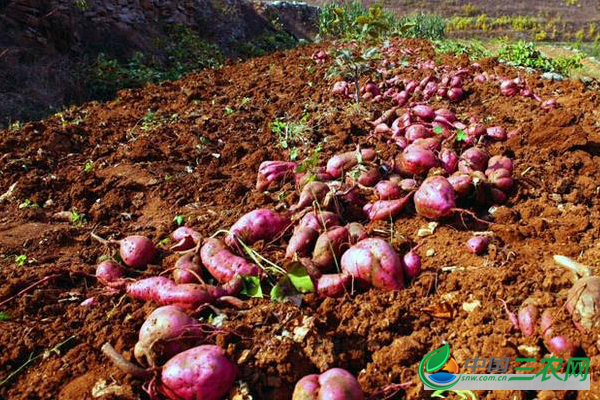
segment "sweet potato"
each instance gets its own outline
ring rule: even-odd
[[[367,170],[361,173],[357,181],[361,185],[368,187],[374,186],[379,182],[381,178],[381,174],[378,167],[372,167]]]
[[[233,385],[237,372],[237,367],[225,356],[223,351],[218,346],[210,345],[202,345],[180,353],[169,360],[162,368],[160,380],[160,389],[169,399],[186,400],[220,400],[228,393]]]
[[[134,354],[139,363],[152,366],[156,365],[157,361],[165,361],[179,353],[200,344],[205,338],[198,320],[190,317],[184,312],[182,308],[175,306],[164,306],[156,309],[148,316],[140,329],[138,339],[134,349]]]
[[[317,240],[313,253],[312,261],[321,271],[325,271],[330,268],[339,257],[341,255],[343,247],[349,242],[349,233],[347,227],[337,227],[321,234]]]
[[[600,327],[600,277],[596,276],[580,278],[572,287],[569,291],[567,297],[566,308],[571,315],[576,326],[585,329],[592,329]]]
[[[359,160],[355,151],[339,154],[334,156],[328,161],[326,170],[329,174],[335,178],[337,178],[341,176],[343,172],[348,172],[358,164]],[[362,149],[360,152],[363,161],[371,161],[375,159],[376,155],[375,151],[372,149]]]
[[[307,207],[311,206],[314,201],[320,203],[324,200],[330,189],[328,185],[322,182],[316,181],[312,181],[304,186],[300,194],[298,203],[290,208],[291,211],[297,211]]]
[[[120,254],[121,258],[125,264],[133,268],[139,268],[144,267],[151,261],[155,254],[156,250],[154,245],[151,240],[144,236],[136,235],[131,235],[119,241],[120,245]]]
[[[225,243],[232,248],[237,248],[239,244],[238,239],[242,240],[247,245],[251,245],[260,240],[264,240],[269,241],[273,239],[287,227],[290,222],[290,217],[286,214],[281,214],[268,209],[258,209],[248,213],[243,216],[230,228],[229,233],[225,239]]]
[[[342,274],[325,274],[320,277],[317,281],[315,286],[317,294],[322,298],[329,297],[338,297],[342,295],[346,290],[351,281],[352,277],[348,274],[340,273]]]
[[[334,226],[339,225],[340,219],[338,215],[332,212],[326,211],[322,211],[318,212],[309,212],[303,216],[299,223],[299,227],[307,227],[319,232],[324,231]]]
[[[265,161],[260,164],[257,178],[256,187],[257,191],[264,191],[273,183],[278,182],[286,178],[293,178],[295,169],[297,165],[295,162],[273,161]]]
[[[411,144],[404,149],[396,158],[396,165],[395,163],[396,172],[407,175],[418,175],[426,173],[430,169],[437,166],[438,161],[433,151],[422,147],[415,144]]]
[[[447,179],[441,176],[434,176],[427,178],[416,192],[414,198],[415,208],[418,215],[431,219],[437,220],[451,215],[455,208],[456,195],[452,186]]]
[[[116,262],[111,260],[107,260],[102,262],[97,266],[95,275],[98,280],[104,285],[109,287],[118,286],[122,285],[122,283],[124,276],[124,268],[120,264]]]
[[[289,241],[286,251],[286,258],[292,258],[296,254],[301,257],[306,256],[311,252],[313,246],[319,235],[319,232],[309,227],[298,226],[296,227],[292,236]]]
[[[299,380],[296,385],[292,396],[292,400],[364,400],[364,395],[358,382],[354,376],[345,370],[338,368],[333,368],[319,375],[315,374],[306,376]]]
[[[403,191],[399,184],[389,180],[379,181],[375,187],[375,189],[380,199],[380,200],[384,200],[397,199],[402,195]]]
[[[173,272],[173,278],[176,283],[199,283],[198,278],[201,273],[200,264],[199,266],[200,258],[197,254],[185,254],[176,261],[175,268]]]
[[[176,251],[185,251],[194,248],[201,239],[201,234],[193,229],[185,226],[181,226],[171,233],[171,238],[174,244],[171,248],[171,250]]]
[[[255,276],[259,275],[259,268],[254,264],[247,262],[244,258],[237,256],[231,252],[223,242],[215,238],[211,238],[206,240],[201,249],[200,254],[202,263],[213,277],[222,283],[229,282],[234,276],[239,275]]]
[[[382,220],[389,220],[397,216],[404,208],[410,199],[413,193],[412,192],[399,199],[389,200],[378,200],[373,203],[369,203],[364,206],[363,209],[367,214],[371,221]]]
[[[137,299],[147,301],[153,301],[161,305],[177,305],[185,309],[195,309],[204,304],[211,303],[223,296],[232,296],[238,293],[241,289],[243,284],[241,278],[237,277],[230,280],[227,284],[217,287],[217,286],[194,284],[177,284],[173,281],[164,277],[151,277],[132,282],[123,282],[121,288],[130,296]]]
[[[404,288],[404,277],[402,260],[398,254],[390,244],[384,240],[379,238],[368,238],[359,242],[346,251],[343,255],[341,261],[341,266],[343,271],[353,276],[359,284],[366,287],[371,286],[382,289],[393,290],[399,290]]]
[[[458,167],[459,171],[467,173],[474,171],[484,171],[486,168],[488,162],[489,156],[486,151],[480,148],[476,147],[471,147],[463,152],[460,157]]]

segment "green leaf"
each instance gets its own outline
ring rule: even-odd
[[[347,174],[353,179],[356,180],[360,177],[361,173],[360,169],[358,168],[356,168],[352,170]]]
[[[8,313],[4,312],[0,312],[0,321],[6,321],[11,319],[11,317]]]
[[[433,128],[433,132],[437,134],[441,134],[443,132],[443,128],[441,126],[437,126]]]
[[[23,254],[22,254],[18,256],[15,256],[15,263],[19,266],[23,266],[27,260],[27,256]]]
[[[298,149],[295,147],[293,147],[290,151],[290,152],[289,156],[291,161],[295,161],[298,157]]]
[[[259,277],[255,276],[242,276],[243,285],[243,289],[240,293],[245,295],[249,297],[263,298],[263,294],[261,285]]]
[[[445,343],[442,347],[431,352],[426,355],[427,360],[425,364],[425,372],[429,373],[437,370],[443,366],[449,358],[450,354],[450,348],[448,343]]]
[[[355,153],[356,154],[356,158],[359,165],[362,164],[363,164],[363,159],[362,154],[360,150],[361,149],[357,149]]]
[[[314,292],[315,288],[311,279],[307,272],[306,268],[300,263],[295,263],[288,268],[288,275],[292,285],[301,293],[305,293]]]
[[[182,215],[176,215],[173,220],[177,225],[181,226],[184,222],[184,216]]]
[[[456,137],[456,141],[465,141],[467,139],[467,135],[465,131],[461,130],[458,130],[457,133]]]
[[[274,286],[273,287],[270,292],[270,297],[273,302],[282,302],[285,298],[284,290],[280,283],[279,283]]]

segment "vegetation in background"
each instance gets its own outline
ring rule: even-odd
[[[474,40],[465,41],[461,40],[452,40],[447,39],[443,40],[438,40],[434,41],[434,46],[437,52],[442,53],[448,53],[456,55],[461,55],[466,54],[472,59],[477,59],[491,56],[492,54],[485,48],[481,42]]]
[[[220,66],[224,62],[218,47],[203,40],[187,27],[179,24],[169,27],[167,39],[156,42],[157,47],[163,48],[167,55],[166,60],[156,60],[138,51],[128,61],[120,61],[102,53],[98,55],[96,62],[84,69],[82,75],[87,90],[91,98],[107,99],[113,96],[118,89],[138,87],[148,83],[155,83],[167,79],[177,79],[189,72],[205,68],[212,68]]]
[[[507,44],[500,48],[498,55],[499,59],[512,65],[532,68],[547,72],[554,72],[567,75],[572,71],[582,67],[581,59],[581,55],[577,54],[566,57],[559,57],[554,59],[544,56],[535,46],[532,42],[519,41],[519,42]]]
[[[407,37],[422,38],[432,40],[442,40],[445,36],[446,23],[445,19],[438,15],[432,14],[419,13],[414,15],[402,17],[400,21],[401,26],[408,25],[408,28],[404,34]]]
[[[340,3],[333,2],[325,4],[322,8],[319,19],[319,38],[324,39],[334,38],[364,40],[378,39],[392,35],[398,35],[406,37],[418,37],[428,39],[440,39],[444,37],[445,23],[444,19],[439,16],[431,14],[417,14],[398,18],[393,12],[382,8],[380,4],[375,4],[368,8],[364,7],[360,1],[354,0],[353,1]]]
[[[261,56],[274,51],[289,49],[294,47],[299,44],[299,41],[292,35],[285,30],[277,18],[273,17],[270,24],[276,29],[272,30],[268,30],[251,41],[239,43],[237,49],[241,56],[245,58]]]
[[[360,52],[347,48],[345,48],[338,50],[335,56],[334,64],[330,69],[328,73],[328,77],[336,76],[340,76],[345,79],[354,83],[355,93],[354,95],[356,103],[360,103],[360,95],[359,90],[360,86],[359,81],[362,76],[372,71],[373,67],[374,61],[380,59],[380,55],[377,47],[372,47]]]

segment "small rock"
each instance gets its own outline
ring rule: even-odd
[[[544,79],[555,80],[562,80],[566,78],[562,75],[557,73],[549,72],[545,72],[547,73],[544,73],[540,76]]]
[[[481,306],[481,304],[479,300],[475,300],[471,302],[466,302],[462,304],[462,309],[467,312],[473,312],[476,308]]]

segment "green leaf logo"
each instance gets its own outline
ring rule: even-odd
[[[444,365],[448,359],[450,355],[450,348],[447,342],[444,346],[429,353],[425,357],[426,361],[425,366],[425,371],[428,373],[436,371]]]

